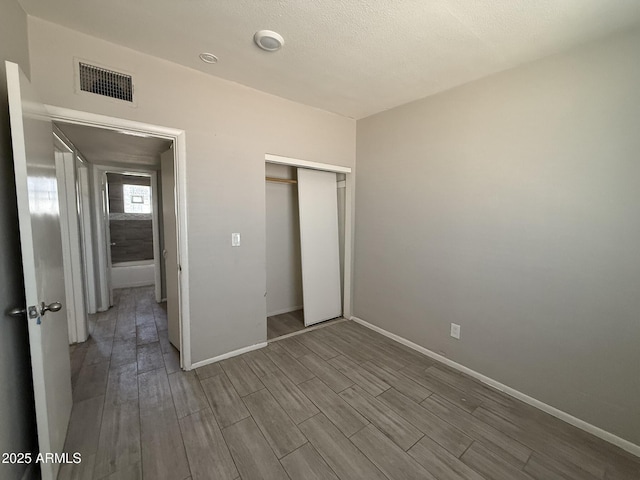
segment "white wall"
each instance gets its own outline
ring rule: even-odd
[[[293,184],[266,182],[266,232],[267,286],[267,315],[269,316],[296,310],[303,305],[300,235],[297,186]],[[295,168],[286,166],[266,163],[266,176],[281,178],[295,178]]]
[[[266,339],[265,302],[266,267],[265,262],[265,201],[264,154],[271,153],[315,161],[351,166],[355,164],[355,121],[273,96],[198,72],[31,17],[28,22],[33,81],[46,103],[81,110],[182,129],[186,131],[187,153],[187,184],[190,288],[193,362],[201,361]],[[122,105],[100,97],[81,96],[74,93],[73,64],[74,56],[133,73],[138,108]],[[231,248],[231,232],[242,233],[242,247]],[[214,68],[225,67],[222,59]]]
[[[358,191],[356,209],[355,315],[630,441],[640,445],[640,319],[640,158],[640,31],[634,31],[539,61],[358,121],[357,132]],[[461,340],[449,337],[450,322],[461,324]]]
[[[5,60],[16,62],[29,76],[29,57],[27,37],[27,17],[15,0],[0,0],[0,33],[0,452],[36,452],[37,446],[27,323],[26,318],[14,318],[4,313],[9,309],[25,305],[23,278],[20,251],[13,165],[6,82]],[[5,479],[21,478],[29,466],[24,464],[0,463],[0,478]]]

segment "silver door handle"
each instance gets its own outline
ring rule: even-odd
[[[25,315],[26,313],[26,309],[24,308],[17,307],[12,309],[11,309],[6,313],[9,315],[15,317],[21,317]]]
[[[58,312],[62,308],[62,304],[59,302],[54,302],[48,305],[47,306],[43,301],[40,306],[30,306],[28,309],[28,317],[33,319],[37,318],[38,319],[37,323],[40,324],[40,316],[42,316],[48,311],[54,312]],[[27,313],[27,309],[19,307],[15,307],[7,312],[8,315],[16,317],[22,317]]]
[[[56,312],[57,312],[62,309],[62,304],[59,302],[54,302],[48,305],[47,305],[43,302],[42,301],[40,311],[40,315],[44,315],[47,311]]]
[[[116,246],[116,243],[115,242],[111,242],[110,245],[111,246]]]

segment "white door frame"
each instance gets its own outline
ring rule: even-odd
[[[271,163],[284,165],[345,174],[345,200],[344,253],[343,302],[343,316],[348,319],[352,317],[352,290],[351,286],[352,282],[353,236],[353,190],[354,186],[351,168],[338,165],[304,160],[272,154],[265,154],[265,161]],[[265,318],[266,316],[266,302],[265,304]]]
[[[87,162],[83,160],[79,152],[75,149],[77,183],[78,205],[80,220],[80,246],[82,252],[86,308],[89,315],[97,312],[96,284],[94,260],[94,248],[92,239],[93,235],[93,230],[91,224],[91,202],[89,168]]]
[[[60,142],[73,154],[73,164],[68,166],[73,172],[74,181],[73,190],[75,194],[73,200],[75,205],[72,210],[77,210],[78,228],[76,235],[80,250],[75,252],[79,259],[81,267],[77,282],[83,292],[74,292],[74,298],[84,294],[85,315],[96,312],[96,283],[94,274],[93,253],[93,246],[90,240],[92,236],[91,217],[90,213],[91,209],[89,171],[87,163],[73,144],[54,123],[53,128],[55,141]],[[88,337],[87,319],[78,319],[76,329],[78,333],[77,342],[84,342]],[[77,248],[72,245],[72,252]],[[73,208],[70,203],[69,210]]]
[[[154,285],[156,302],[160,303],[162,299],[161,290],[161,278],[159,228],[158,207],[157,203],[159,199],[158,190],[158,176],[156,170],[134,167],[117,167],[94,164],[94,187],[96,191],[108,183],[106,175],[110,173],[115,173],[125,175],[149,177],[150,178],[152,210],[153,253],[154,267]],[[102,205],[96,204],[96,218],[105,217],[103,227],[105,240],[104,245],[105,249],[102,253],[105,257],[105,269],[99,271],[101,285],[107,286],[103,293],[107,295],[102,300],[108,299],[107,310],[113,303],[113,294],[111,270],[113,266],[110,251],[110,225],[108,215],[102,209]],[[100,198],[107,193],[99,192]],[[108,211],[108,193],[106,197]]]
[[[106,247],[109,242],[108,203],[106,184],[106,177],[103,172],[92,166],[91,170],[92,176],[91,180],[93,197],[91,215],[95,220],[95,233],[97,240],[95,245],[97,260],[97,270],[95,278],[97,287],[96,296],[97,302],[96,307],[99,312],[107,311],[112,305],[109,270],[110,260],[110,249]]]
[[[186,135],[184,130],[145,123],[48,105],[45,106],[52,120],[58,122],[89,126],[141,135],[149,135],[173,141],[175,148],[174,164],[176,197],[177,236],[179,275],[180,346],[181,368],[188,370],[192,368],[190,323],[189,278],[187,214],[186,157]]]
[[[79,212],[77,208],[76,173],[76,162],[74,151],[57,132],[54,125],[54,144],[56,151],[56,172],[58,179],[60,214],[65,280],[66,300],[68,316],[69,344],[86,341],[88,336],[87,327],[87,314],[85,302],[85,283],[83,277],[83,273],[80,232],[80,223]]]

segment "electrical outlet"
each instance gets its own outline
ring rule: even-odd
[[[451,331],[450,333],[451,337],[458,339],[460,339],[460,332],[461,328],[460,325],[453,323],[451,323]]]

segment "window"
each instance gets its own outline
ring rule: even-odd
[[[123,184],[124,209],[124,213],[151,214],[151,187],[149,186]]]

